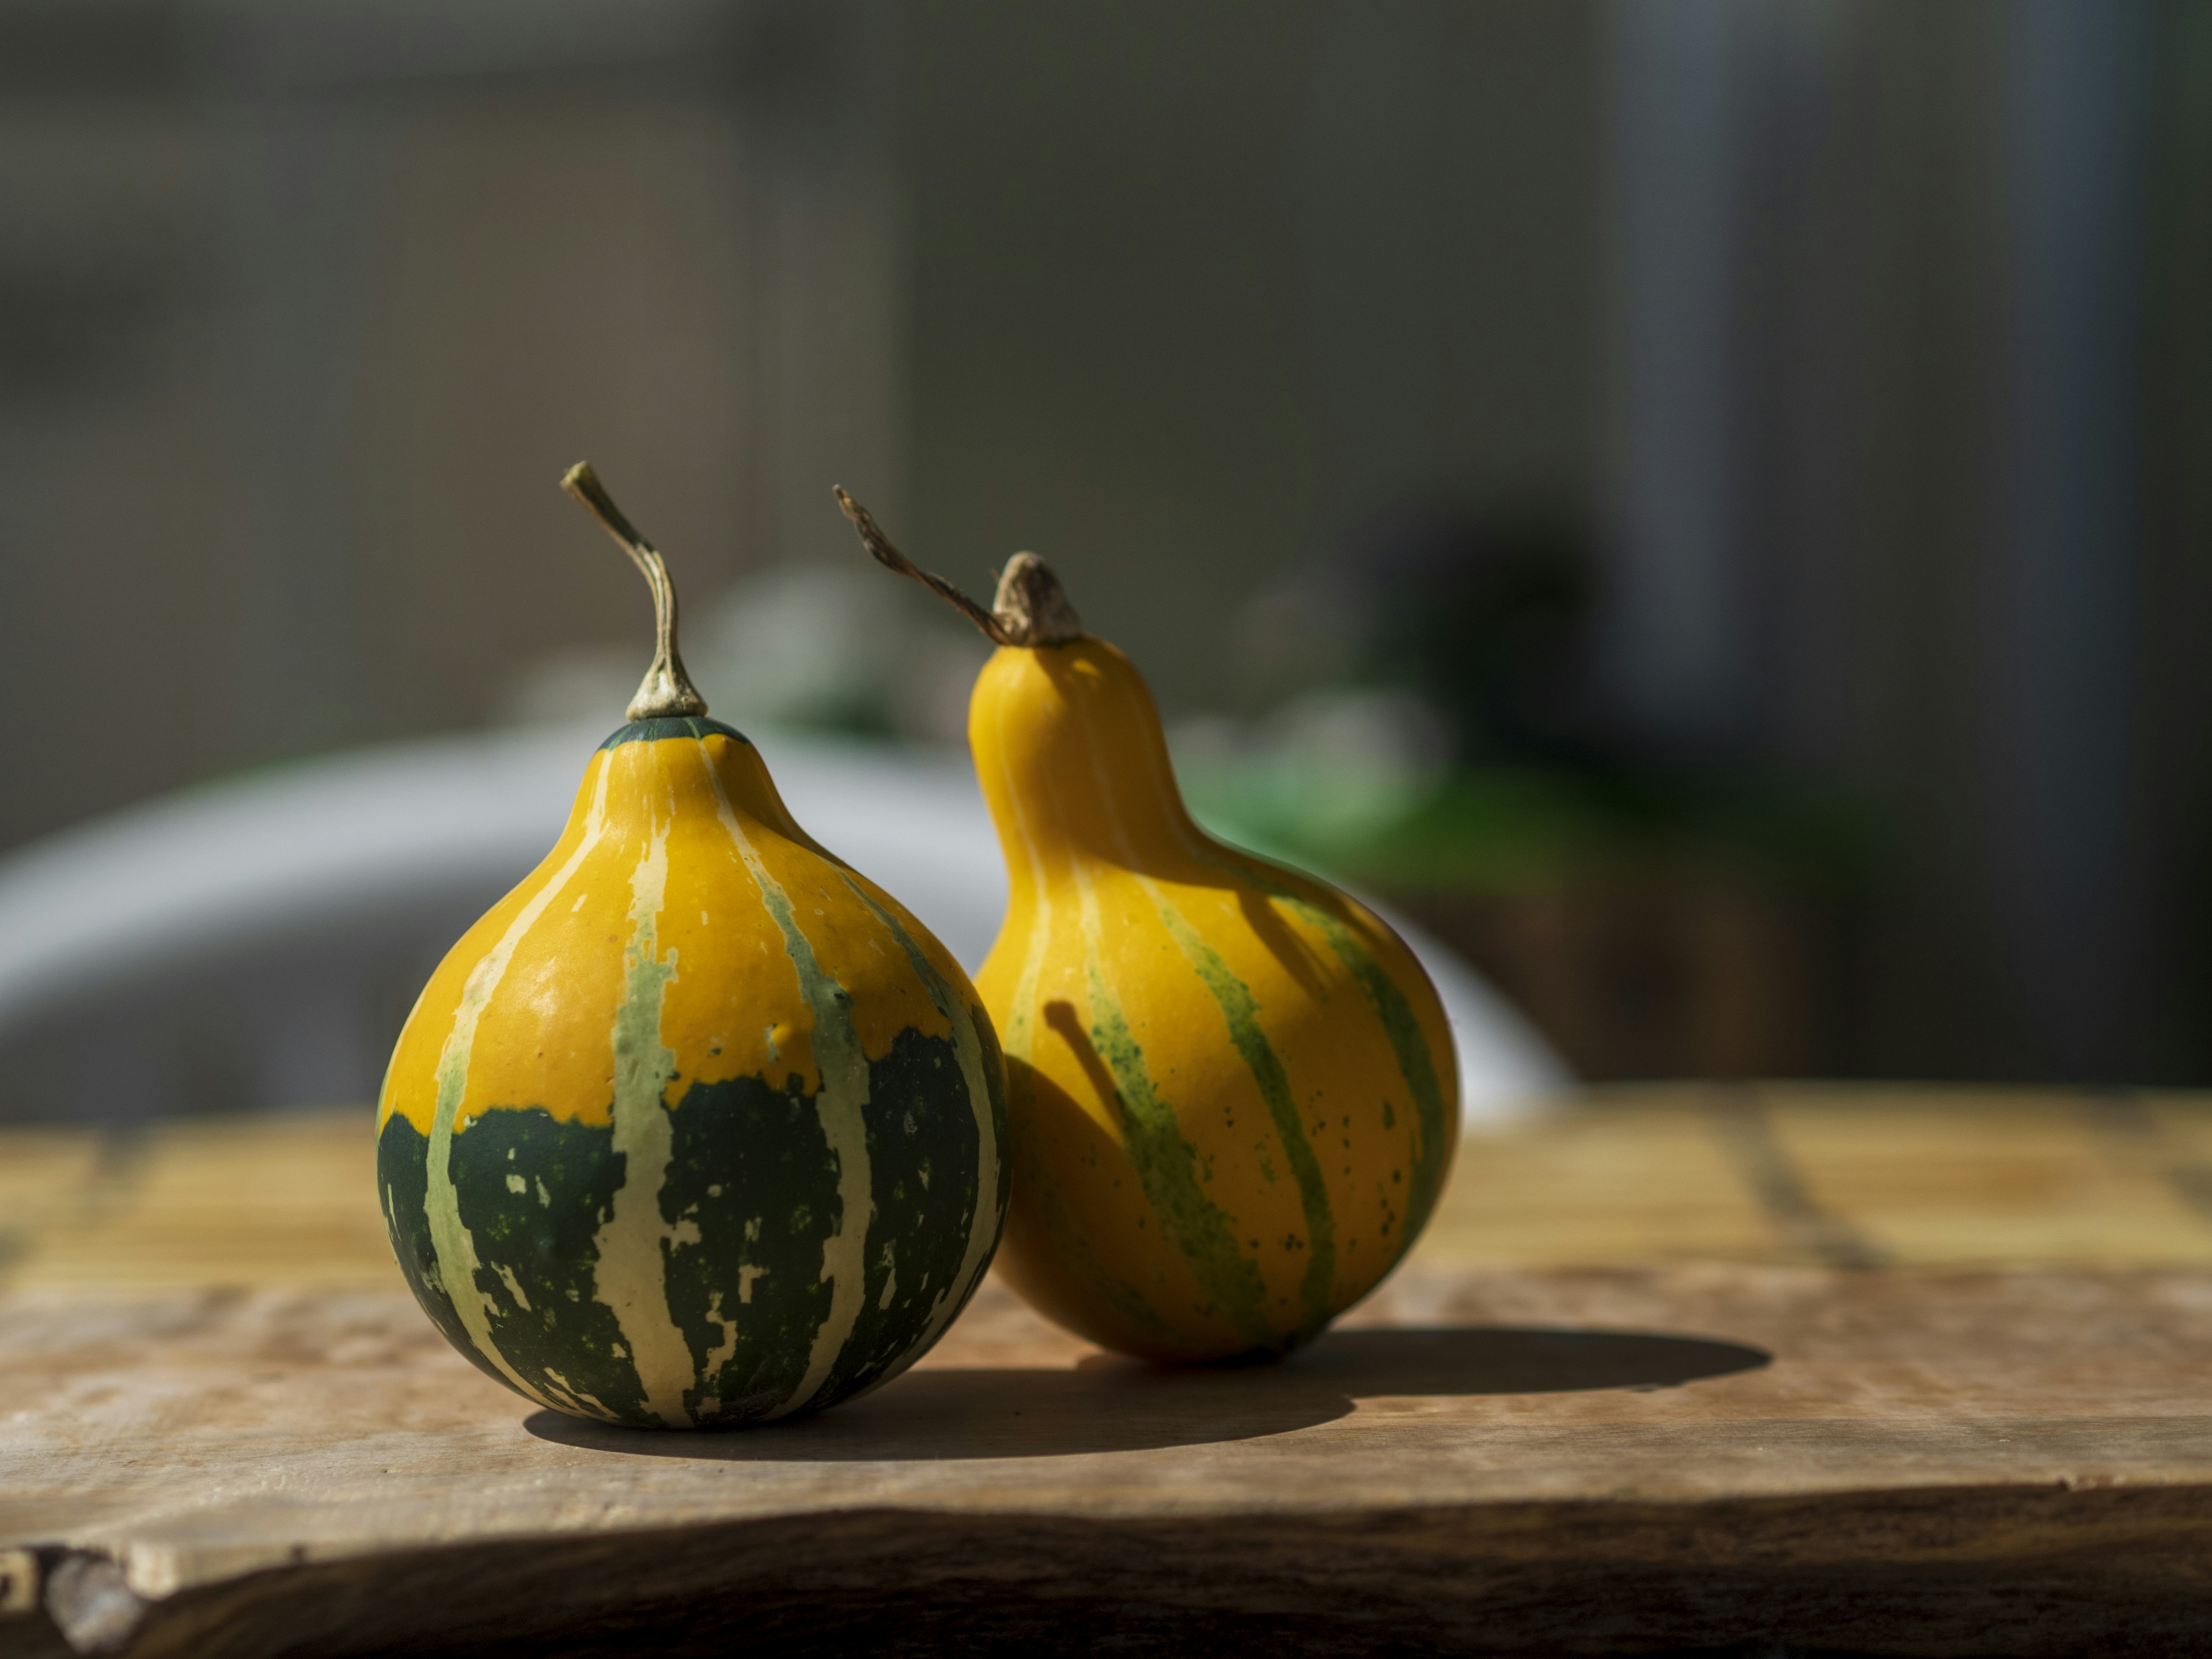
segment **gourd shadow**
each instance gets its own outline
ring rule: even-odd
[[[875,1394],[819,1415],[714,1433],[624,1429],[541,1411],[525,1420],[526,1430],[542,1440],[607,1453],[744,1462],[926,1462],[1034,1457],[1154,1449],[1254,1439],[1325,1424],[1349,1414],[1359,1399],[1412,1396],[1507,1396],[1615,1389],[1657,1390],[1765,1367],[1772,1356],[1747,1345],[1707,1338],[1601,1330],[1468,1327],[1334,1330],[1280,1362],[1169,1369],[1097,1353],[1069,1368],[925,1369],[910,1372]]]
[[[1071,1097],[1026,1059],[1009,1055],[1006,1062],[1012,1099],[1024,1103],[1041,1118],[1045,1136],[1064,1136],[1087,1127],[1086,1115]],[[1044,1003],[1043,1024],[1066,1044],[1079,1064],[1097,1099],[1111,1107],[1117,1120],[1126,1113],[1118,1086],[1070,1002],[1055,999]]]
[[[1771,1353],[1753,1346],[1719,1339],[1667,1334],[1582,1328],[1471,1326],[1340,1328],[1328,1333],[1277,1367],[1358,1400],[1394,1396],[1505,1396],[1625,1389],[1650,1392],[1764,1368],[1773,1363]]]
[[[1289,976],[1315,1001],[1327,1001],[1326,971],[1320,952],[1303,939],[1276,909],[1274,898],[1257,887],[1245,883],[1231,883],[1231,887],[1247,926]],[[1270,873],[1278,885],[1285,885],[1292,873],[1270,862],[1224,846],[1223,854],[1247,858]]]

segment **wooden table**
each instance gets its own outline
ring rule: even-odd
[[[1913,1654],[2167,1653],[2212,1644],[2212,1097],[1791,1089],[1610,1091],[1468,1144],[1445,1206],[1413,1261],[1339,1330],[1280,1366],[1170,1374],[1106,1358],[1041,1323],[994,1284],[921,1368],[876,1396],[817,1419],[722,1436],[617,1432],[542,1413],[471,1370],[434,1334],[397,1279],[374,1205],[362,1115],[171,1124],[127,1136],[12,1131],[0,1149],[0,1653],[173,1655],[976,1652],[1634,1652],[1753,1643]]]

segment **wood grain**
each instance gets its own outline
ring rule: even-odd
[[[2017,1654],[2181,1650],[2212,1628],[2212,1224],[2191,1194],[2212,1132],[2212,1102],[1802,1091],[1624,1092],[1468,1146],[1444,1210],[1414,1261],[1315,1347],[1279,1366],[1165,1372],[1108,1358],[1041,1323],[994,1283],[916,1372],[823,1419],[717,1436],[611,1431],[544,1413],[483,1378],[443,1344],[399,1287],[376,1225],[361,1118],[170,1127],[120,1145],[52,1133],[0,1141],[0,1201],[14,1240],[0,1337],[0,1653],[117,1652],[252,1659],[281,1654],[916,1651],[1640,1651],[1765,1642],[1874,1652]]]

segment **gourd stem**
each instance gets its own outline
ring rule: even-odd
[[[579,462],[562,477],[562,488],[594,515],[644,574],[654,599],[656,646],[653,662],[625,714],[631,721],[667,717],[704,715],[708,707],[690,680],[678,651],[678,599],[660,553],[646,541],[612,500],[588,462]]]
[[[1018,553],[1002,572],[994,607],[988,610],[948,580],[921,568],[890,543],[867,510],[841,487],[832,487],[842,512],[854,525],[867,551],[885,568],[919,582],[961,611],[990,640],[1001,646],[1033,647],[1066,642],[1083,635],[1080,622],[1049,567],[1034,553]]]

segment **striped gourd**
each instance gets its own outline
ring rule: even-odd
[[[1010,872],[1009,913],[976,981],[1006,1046],[1013,1187],[1000,1273],[1040,1310],[1088,1339],[1146,1358],[1196,1360],[1285,1351],[1310,1338],[1376,1285],[1401,1257],[1433,1210],[1457,1139],[1457,1085],[1449,1028],[1435,991],[1411,951],[1375,915],[1327,884],[1228,848],[1200,830],[1183,806],[1150,692],[1126,656],[1085,633],[1042,561],[1021,554],[1006,568],[992,611],[909,564],[849,498],[843,498],[872,554],[959,604],[1001,646],[978,678],[970,705],[970,744]]]
[[[674,603],[659,561],[580,467],[568,482],[629,547],[654,586],[662,647],[626,724],[592,757],[566,830],[543,864],[461,939],[423,990],[398,1043],[379,1104],[377,1176],[395,1253],[421,1304],[453,1345],[489,1374],[550,1408],[633,1425],[707,1426],[821,1409],[894,1376],[941,1335],[982,1276],[999,1237],[1006,1202],[1004,1074],[993,1030],[959,966],[900,905],[812,842],[792,818],[751,744],[706,714],[674,652]]]

